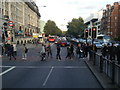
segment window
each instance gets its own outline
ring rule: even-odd
[[[117,20],[117,16],[115,16],[115,20]]]

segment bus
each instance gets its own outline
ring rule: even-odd
[[[48,39],[49,42],[55,42],[55,37],[53,36],[49,36]]]

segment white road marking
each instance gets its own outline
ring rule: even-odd
[[[52,72],[54,67],[52,65],[52,67],[49,72],[49,73],[46,78],[43,84],[43,86],[45,86]]]
[[[54,68],[88,68],[85,66],[54,66]]]
[[[6,67],[5,68],[13,67],[11,66],[0,66],[0,68],[4,67],[2,68]]]
[[[1,76],[14,69],[16,67],[14,66],[12,67],[1,73],[0,72],[0,76]]]
[[[27,69],[36,68],[52,68],[52,66],[15,66],[17,68],[29,68]],[[72,68],[70,69],[74,68],[72,69],[77,68],[88,68],[85,66],[54,66],[54,68]],[[0,66],[0,68],[8,68],[13,67],[13,66]]]

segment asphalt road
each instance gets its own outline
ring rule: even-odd
[[[10,61],[7,57],[3,57],[2,64],[2,73],[0,73],[0,76],[2,76],[2,87],[5,88],[102,88],[101,86],[94,76],[85,63],[85,62],[83,61],[87,59],[79,59],[75,57],[73,60],[65,59],[66,54],[66,48],[64,47],[62,47],[61,52],[62,61],[58,61],[56,58],[56,46],[54,45],[52,45],[53,58],[48,58],[47,61],[40,61],[40,57],[38,53],[40,50],[40,45],[37,46],[31,45],[26,46],[29,48],[28,59],[26,60],[22,60],[21,53],[21,46],[19,46],[18,51],[19,51],[18,53],[17,60],[14,60],[14,59]]]

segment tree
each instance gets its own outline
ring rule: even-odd
[[[68,23],[67,27],[68,29],[67,34],[72,35],[76,37],[76,36],[81,35],[81,37],[84,32],[84,30],[86,26],[84,23],[83,18],[79,17],[78,19],[74,18],[73,18],[71,22]]]
[[[62,31],[57,27],[55,22],[50,20],[48,20],[44,28],[44,31],[46,35],[61,35],[62,33]]]

